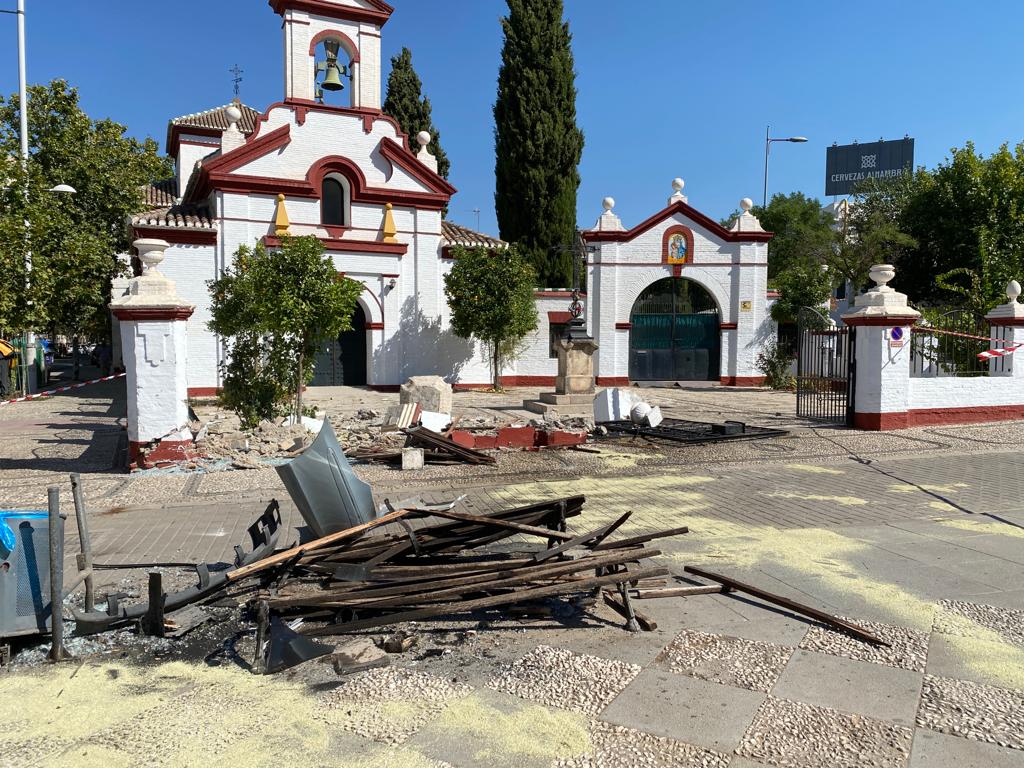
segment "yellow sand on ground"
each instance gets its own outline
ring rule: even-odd
[[[617,452],[602,447],[598,459],[604,464],[606,469],[613,470],[634,468],[643,462],[663,458],[663,454],[648,454]]]
[[[936,520],[943,526],[980,534],[994,534],[1016,538],[1024,538],[1024,528],[996,521],[973,518],[941,518]]]
[[[934,501],[929,503],[930,508],[938,511],[947,512],[954,512],[958,511],[955,506],[943,501]]]
[[[474,755],[475,759],[487,763],[500,756],[509,762],[518,762],[517,757],[553,760],[580,755],[591,749],[587,718],[579,714],[554,710],[532,703],[516,704],[512,712],[501,711],[476,694],[450,704],[438,722],[446,731],[450,730],[456,739],[462,734],[488,746]]]
[[[834,468],[817,465],[793,464],[789,464],[785,467],[792,470],[815,474],[842,475],[846,472]]]
[[[897,484],[889,486],[889,490],[894,493],[902,493],[906,494],[917,493],[923,490],[932,493],[953,494],[971,486],[964,483],[955,483],[947,485],[932,485],[924,484],[920,485],[902,484]]]

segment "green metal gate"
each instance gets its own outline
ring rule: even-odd
[[[718,308],[710,294],[698,284],[684,278],[666,278],[649,286],[635,302],[631,316],[629,375],[631,381],[719,381],[720,372],[720,318]]]

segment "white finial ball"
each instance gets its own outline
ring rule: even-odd
[[[677,177],[672,181],[672,186],[675,192],[682,192],[685,186],[685,181],[681,178]]]
[[[753,208],[753,202],[750,198],[746,197],[740,201],[740,207],[744,212],[748,212]]]
[[[1016,301],[1022,292],[1021,284],[1016,280],[1011,280],[1006,289],[1006,294],[1011,303]]]
[[[431,134],[426,131],[422,131],[418,133],[416,138],[418,143],[423,147],[425,147],[431,143],[432,139]]]
[[[240,121],[242,116],[242,112],[237,105],[233,104],[226,109],[226,116],[230,125],[234,125]]]
[[[605,211],[610,211],[614,208],[615,204],[614,198],[610,197],[605,197],[602,202],[603,207]]]

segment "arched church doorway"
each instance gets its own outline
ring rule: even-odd
[[[634,304],[631,315],[629,377],[631,381],[718,381],[720,365],[720,313],[715,300],[707,290],[692,280],[672,277],[657,281],[642,292]]]
[[[361,305],[357,304],[352,319],[352,330],[341,333],[336,339],[324,339],[319,342],[317,352],[312,386],[365,386],[367,382],[367,364],[366,315]]]

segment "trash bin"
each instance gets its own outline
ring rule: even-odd
[[[49,523],[47,511],[31,510],[0,511],[0,638],[47,633],[49,629],[51,603],[49,577]]]

